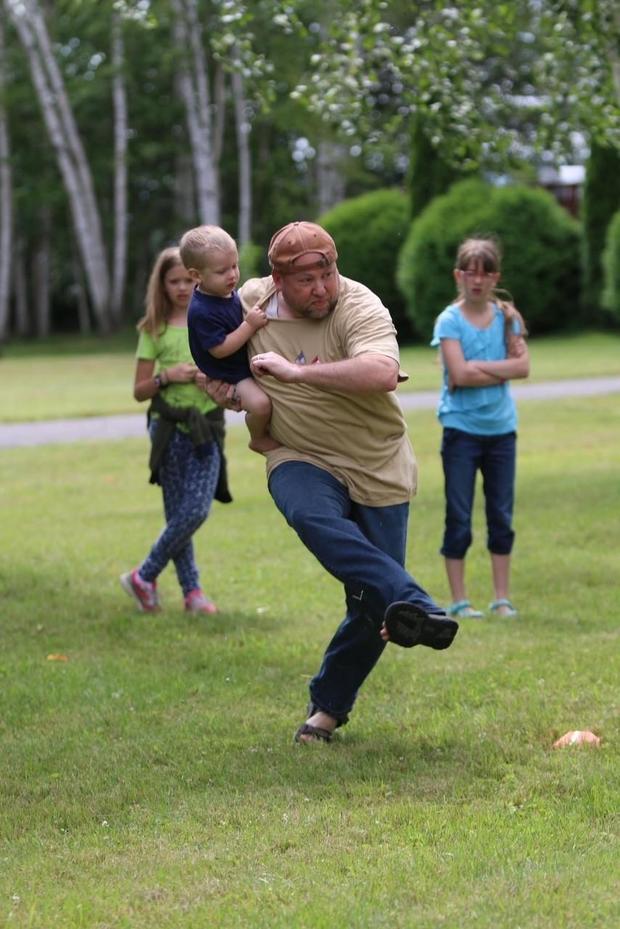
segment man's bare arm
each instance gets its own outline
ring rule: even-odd
[[[256,355],[251,360],[252,373],[258,377],[270,375],[283,382],[305,384],[328,390],[337,390],[355,393],[388,392],[397,389],[399,364],[388,356],[376,353],[366,353],[352,358],[334,362],[302,364],[290,362],[277,353],[268,352]]]

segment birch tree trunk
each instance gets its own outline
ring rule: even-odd
[[[27,56],[37,96],[68,196],[78,245],[99,329],[104,332],[111,329],[110,308],[110,281],[105,250],[101,220],[95,197],[91,172],[71,109],[63,79],[55,59],[44,20],[36,0],[4,0],[4,5],[14,25]]]
[[[345,149],[341,144],[323,138],[318,141],[316,167],[317,203],[318,214],[321,215],[343,199],[345,194],[345,182],[341,168],[341,160]],[[320,33],[323,39],[327,37],[330,26],[336,14],[333,8],[328,5],[324,10],[320,18]]]
[[[50,306],[51,302],[50,272],[51,268],[50,251],[51,216],[48,208],[42,208],[39,213],[38,220],[39,234],[32,258],[32,272],[35,333],[37,337],[44,337],[50,334],[51,328]]]
[[[4,66],[4,27],[0,20],[0,345],[6,340],[8,333],[10,286],[10,274],[12,258],[12,219],[13,215],[12,198],[12,176],[10,164],[10,147],[8,127],[6,112],[3,101],[6,78]]]
[[[187,228],[194,223],[196,214],[195,186],[194,181],[193,165],[191,157],[187,151],[183,150],[175,152],[174,193],[174,201],[176,205],[175,218],[180,220],[182,227]]]
[[[76,302],[79,331],[82,335],[91,333],[91,329],[88,302],[83,281],[83,272],[76,252],[72,249],[72,257],[71,264],[74,281],[74,290]]]
[[[118,10],[112,10],[111,52],[113,72],[114,144],[114,235],[111,302],[110,311],[113,322],[117,324],[121,321],[127,269],[128,203],[128,180],[127,157],[128,139],[127,104],[124,74],[124,46],[121,17]]]
[[[14,267],[13,284],[15,299],[15,320],[14,331],[17,336],[22,337],[30,334],[30,323],[27,278],[25,268],[23,239],[19,238],[15,243],[14,254]]]
[[[317,186],[318,212],[320,216],[345,198],[345,179],[342,169],[342,162],[344,155],[344,148],[341,144],[326,140],[321,140],[317,147]]]
[[[201,222],[207,224],[220,224],[220,192],[213,146],[213,130],[206,57],[202,41],[202,33],[195,0],[170,0],[174,15],[173,35],[179,58],[177,83],[185,109],[193,162],[198,211]]]
[[[251,240],[252,200],[251,173],[251,155],[249,142],[251,128],[245,94],[243,77],[238,69],[232,71],[231,79],[234,103],[236,135],[237,141],[238,165],[239,212],[238,223],[238,241],[240,246],[248,244]]]
[[[218,171],[223,149],[224,134],[226,117],[226,91],[225,80],[226,76],[223,68],[220,62],[216,62],[213,83],[214,114],[213,123],[213,156],[216,172]]]

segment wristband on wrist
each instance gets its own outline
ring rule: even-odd
[[[163,386],[164,386],[161,374],[159,373],[155,375],[153,379],[156,386],[159,391]]]

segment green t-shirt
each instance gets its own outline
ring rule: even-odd
[[[157,338],[144,331],[140,333],[136,355],[136,359],[156,361],[156,371],[169,368],[180,363],[194,363],[189,347],[187,326],[167,326]],[[216,406],[209,396],[192,383],[171,383],[163,389],[162,395],[166,402],[173,406],[186,407],[195,405],[203,414],[213,410]]]

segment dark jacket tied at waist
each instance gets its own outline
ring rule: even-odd
[[[152,400],[147,415],[149,423],[153,412],[158,415],[157,427],[153,436],[149,464],[151,473],[150,483],[160,483],[159,470],[164,453],[178,424],[183,424],[187,426],[190,438],[197,453],[208,453],[208,446],[215,441],[220,451],[221,462],[217,486],[214,497],[220,502],[227,503],[232,501],[227,479],[227,466],[224,451],[225,427],[225,412],[220,406],[205,414],[201,413],[195,406],[179,407],[168,404],[159,393]]]

